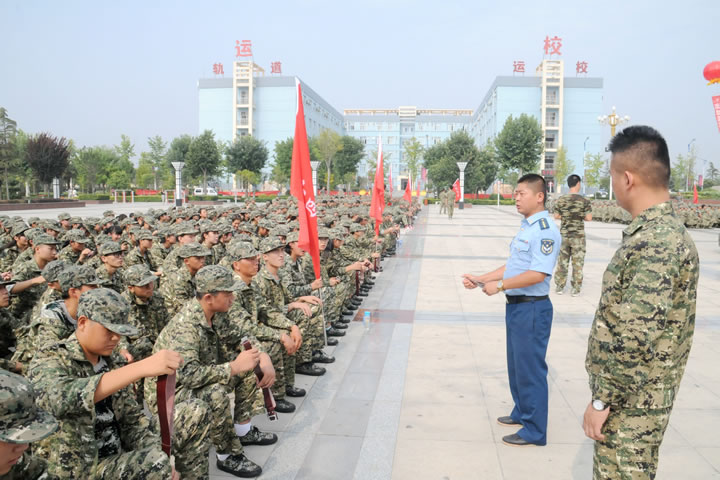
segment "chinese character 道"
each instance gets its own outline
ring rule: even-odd
[[[546,55],[562,55],[560,49],[562,46],[562,38],[555,36],[551,39],[547,35],[544,42],[544,51]]]
[[[523,61],[514,61],[513,64],[513,73],[517,72],[521,73],[525,73],[525,62]]]
[[[223,63],[215,63],[213,66],[213,73],[216,75],[224,75]]]
[[[588,63],[584,61],[578,61],[576,65],[576,74],[580,74],[581,73],[587,74],[588,72]]]
[[[282,62],[277,61],[275,62],[271,62],[271,73],[274,74],[282,74],[281,63]]]
[[[251,57],[252,55],[251,44],[251,40],[236,40],[236,57]]]

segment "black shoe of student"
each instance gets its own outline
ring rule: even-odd
[[[304,389],[293,386],[287,386],[286,389],[286,395],[290,397],[302,397],[306,395],[306,390]]]
[[[363,292],[368,293],[371,289],[371,287],[369,286],[364,286],[364,285],[360,287],[361,292]]]
[[[350,310],[344,310],[342,313],[343,316],[354,316],[355,314],[356,313]]]
[[[326,374],[326,369],[321,367],[315,366],[312,362],[308,362],[296,366],[296,371],[295,369],[296,374],[299,374],[313,376],[320,376]]]
[[[335,362],[335,357],[327,355],[323,351],[319,351],[313,352],[312,359],[313,362],[318,363],[331,363]]]
[[[327,336],[332,337],[338,337],[345,336],[346,332],[331,327],[331,328],[327,330]]]
[[[341,316],[341,318],[337,321],[344,324],[348,324],[351,323],[352,320],[348,318],[345,318]]]
[[[252,445],[270,445],[275,443],[278,441],[278,437],[274,433],[268,432],[261,432],[256,426],[252,426],[250,431],[246,435],[239,437],[240,441],[243,446]]]
[[[361,297],[367,297],[369,294],[365,292],[364,292],[361,290],[360,292],[356,294],[356,296]]]
[[[285,413],[293,413],[296,409],[296,405],[284,399],[276,399],[276,409],[275,407],[276,412]]]
[[[350,311],[355,311],[359,307],[352,302],[350,302],[343,308],[345,308]]]
[[[347,329],[349,327],[345,324],[340,322],[332,322],[331,324],[333,328],[341,330]]]
[[[232,454],[226,459],[222,461],[218,458],[216,465],[219,470],[226,472],[238,477],[245,478],[251,478],[259,476],[262,472],[262,468],[258,465],[251,461],[243,454],[238,455]]]
[[[339,343],[338,339],[334,338],[327,338],[327,345],[330,346],[335,346],[339,344]]]

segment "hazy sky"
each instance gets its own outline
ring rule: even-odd
[[[197,78],[212,77],[212,64],[222,62],[229,77],[236,40],[251,39],[255,61],[268,70],[272,61],[282,61],[283,74],[299,76],[336,108],[394,108],[400,105],[441,108],[477,108],[496,75],[511,75],[513,60],[525,60],[530,74],[541,59],[544,36],[562,36],[566,74],[572,77],[576,60],[588,61],[590,76],[604,77],[604,104],[608,114],[613,104],[634,123],[656,126],[667,138],[672,154],[685,153],[692,138],[700,157],[720,166],[720,133],[714,117],[711,95],[720,95],[720,86],[707,87],[701,71],[708,62],[720,59],[720,1],[614,0],[598,1],[427,1],[423,0],[309,1],[75,1],[1,0],[0,27],[4,39],[0,55],[0,103],[21,128],[32,133],[46,131],[71,138],[79,145],[117,144],[122,133],[128,134],[136,145],[136,154],[146,148],[146,138],[158,134],[168,139],[183,133],[198,134]]]

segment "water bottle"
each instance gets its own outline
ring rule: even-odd
[[[370,327],[371,318],[371,314],[369,311],[365,311],[363,317],[363,325],[366,331],[369,331]]]

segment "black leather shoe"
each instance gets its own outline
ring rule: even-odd
[[[511,416],[503,416],[497,418],[497,423],[504,426],[521,426],[522,424],[517,422],[513,420]]]
[[[334,322],[331,324],[333,328],[341,330],[347,329],[349,327],[345,324],[340,322]]]
[[[243,446],[252,445],[270,445],[275,443],[278,441],[278,437],[274,433],[268,432],[261,432],[256,426],[252,426],[250,431],[246,435],[239,437],[240,441]]]
[[[352,319],[342,317],[337,321],[344,324],[348,324],[351,323]]]
[[[335,357],[331,356],[329,356],[322,351],[317,351],[313,353],[312,357],[312,361],[316,363],[331,363],[335,362]]]
[[[293,386],[287,386],[286,389],[286,395],[290,397],[302,397],[306,395],[306,390],[304,389]]]
[[[276,406],[275,411],[282,413],[291,413],[295,411],[296,407],[294,404],[284,399],[276,399]]]
[[[237,455],[233,454],[223,461],[217,459],[216,467],[220,470],[226,472],[238,477],[245,478],[251,478],[259,476],[262,472],[261,467],[248,459],[244,454]]]
[[[350,310],[344,310],[342,313],[343,316],[354,316],[355,314],[356,313]]]
[[[297,366],[295,371],[297,375],[298,374],[313,376],[320,376],[326,374],[326,369],[321,367],[316,366],[311,362],[306,362],[308,363],[301,364]]]
[[[327,345],[330,346],[335,346],[339,344],[339,341],[335,338],[329,337],[331,338],[327,338]]]
[[[368,293],[361,291],[357,293],[356,296],[361,297],[367,297],[368,295]]]
[[[331,327],[331,328],[327,330],[327,335],[330,337],[338,337],[345,336],[345,332]]]
[[[503,443],[509,446],[520,447],[535,446],[539,446],[539,444],[532,443],[525,440],[516,433],[515,434],[507,435],[502,438]]]
[[[353,311],[357,310],[358,306],[353,304],[352,302],[345,306],[346,309],[350,311]]]

